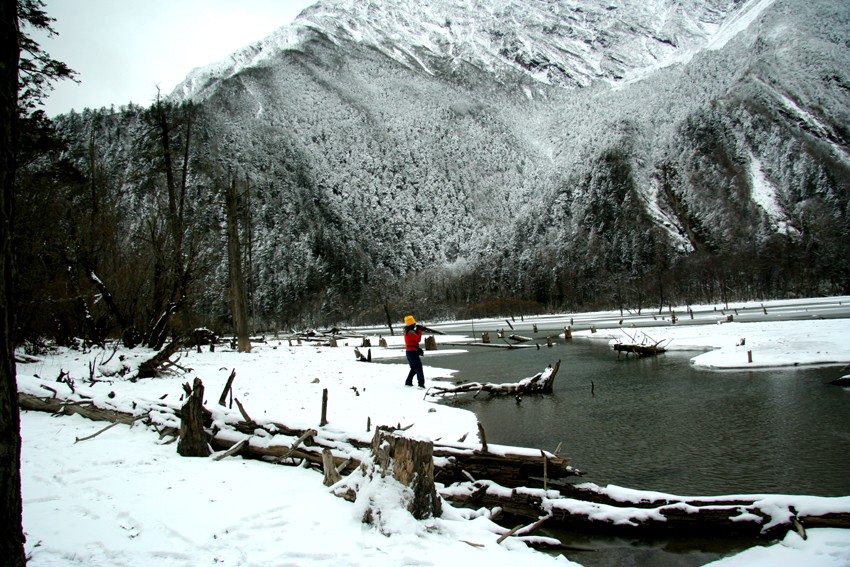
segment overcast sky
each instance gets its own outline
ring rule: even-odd
[[[168,93],[193,69],[222,59],[234,51],[264,37],[293,19],[316,0],[45,0],[47,14],[56,20],[52,26],[59,35],[51,39],[35,35],[40,44],[53,58],[64,62],[78,73],[79,85],[67,80],[57,84],[44,106],[50,116],[76,109],[118,106],[131,102],[147,106],[155,99],[158,85],[163,93]]]

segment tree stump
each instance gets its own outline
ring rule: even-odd
[[[482,335],[482,343],[487,344],[491,343],[490,342],[490,337],[489,332],[483,332]]]
[[[186,403],[181,407],[181,421],[177,451],[182,456],[189,456],[208,457],[211,453],[204,428],[203,403],[204,388],[201,380],[196,377],[192,389],[187,383],[183,386],[188,396]]]
[[[322,459],[324,476],[323,483],[326,486],[331,486],[341,480],[341,474],[337,471],[331,451],[327,448],[322,450]]]
[[[432,350],[437,350],[437,346],[435,337],[433,336],[429,336],[425,338],[425,350],[431,351]]]
[[[394,479],[412,490],[413,496],[407,506],[408,511],[418,520],[441,515],[441,501],[436,491],[434,480],[433,442],[417,440],[395,434],[384,428],[378,428],[375,433],[372,443],[372,450],[375,462],[380,467],[382,475],[386,475],[391,470]]]

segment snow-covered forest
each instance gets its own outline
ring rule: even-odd
[[[569,2],[505,2],[501,10],[476,10],[464,3],[368,2],[319,2],[288,28],[234,56],[231,64],[200,71],[153,106],[85,110],[30,129],[18,181],[19,322],[24,338],[150,334],[162,313],[171,311],[177,332],[204,325],[230,333],[223,190],[234,183],[240,194],[240,230],[249,305],[256,330],[336,323],[375,323],[411,310],[428,319],[598,308],[658,309],[662,305],[850,293],[850,113],[850,17],[842,0],[795,2],[783,0],[707,4],[688,19],[670,3],[578,7]]]

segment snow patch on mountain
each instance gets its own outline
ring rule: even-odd
[[[739,33],[746,29],[770,7],[776,0],[755,0],[755,1],[743,4],[741,8],[733,13],[706,45],[706,49],[713,50],[717,50],[721,49],[733,38]]]
[[[750,154],[749,173],[751,188],[751,198],[767,215],[772,227],[778,232],[784,234],[789,234],[797,231],[791,225],[787,216],[779,204],[776,186],[768,179],[763,170],[762,163],[756,156]]]

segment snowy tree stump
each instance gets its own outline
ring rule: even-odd
[[[425,350],[431,351],[432,350],[437,350],[437,345],[436,340],[434,336],[429,336],[425,338]]]
[[[201,380],[196,377],[192,388],[187,383],[183,386],[188,396],[186,403],[181,407],[181,421],[177,451],[182,456],[208,457],[211,453],[204,428],[203,402],[204,388]]]
[[[417,519],[441,516],[441,503],[434,484],[433,442],[423,441],[397,435],[385,428],[377,428],[372,443],[372,451],[375,463],[379,466],[382,475],[387,475],[391,470],[393,478],[412,490],[413,496],[407,504],[408,511]]]
[[[491,343],[490,342],[490,337],[489,332],[483,332],[482,335],[482,343],[487,344]]]

